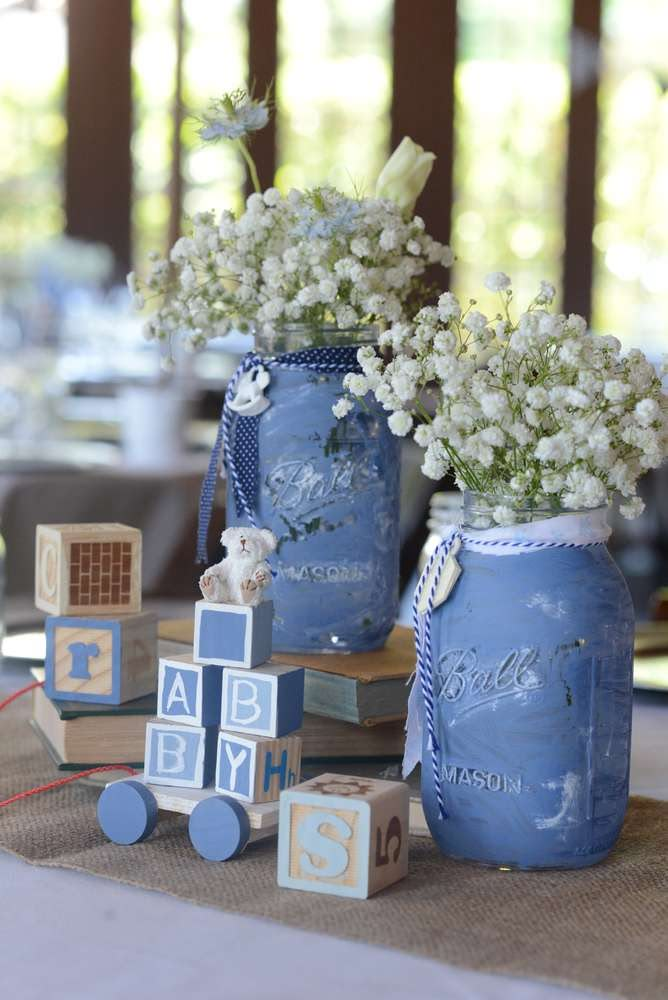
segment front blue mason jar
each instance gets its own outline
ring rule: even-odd
[[[604,544],[586,548],[556,548],[498,556],[462,548],[457,556],[462,572],[449,598],[432,612],[432,641],[436,730],[440,748],[439,771],[447,818],[439,819],[430,750],[423,744],[422,793],[426,816],[434,839],[445,854],[490,865],[524,869],[583,867],[603,860],[616,842],[627,807],[631,732],[634,615],[627,585]]]
[[[274,650],[304,653],[368,651],[382,646],[394,625],[398,611],[400,442],[389,430],[384,412],[376,403],[367,401],[340,421],[333,416],[332,407],[343,393],[342,374],[325,374],[281,365],[269,366],[271,381],[264,394],[271,403],[258,419],[259,472],[253,509],[258,526],[271,528],[278,538],[278,552],[270,559],[275,572],[271,595],[275,605]],[[256,340],[256,351],[268,360],[281,360],[281,353],[315,349],[312,332],[299,329],[283,334],[279,345]],[[319,333],[327,347],[367,343],[372,340],[372,329],[348,331],[328,330]],[[248,524],[247,518],[238,512],[232,482],[228,481],[227,524]]]

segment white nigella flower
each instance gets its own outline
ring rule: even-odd
[[[235,90],[213,101],[202,119],[202,126],[197,132],[204,141],[216,140],[222,138],[236,140],[265,127],[269,119],[269,110],[265,100],[254,100],[245,90]]]

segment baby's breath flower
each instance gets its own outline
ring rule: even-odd
[[[487,289],[493,292],[502,292],[508,290],[511,285],[511,280],[508,275],[501,271],[498,271],[487,274],[484,280],[484,284]]]
[[[393,348],[395,357],[376,356],[372,371],[374,396],[390,414],[389,423],[395,433],[409,433],[414,421],[413,441],[425,451],[422,473],[438,480],[451,468],[459,487],[524,502],[547,503],[567,509],[588,509],[607,504],[616,492],[625,498],[620,509],[625,516],[637,516],[643,505],[636,495],[636,481],[646,469],[657,467],[668,452],[668,401],[655,370],[638,350],[623,356],[618,340],[589,333],[583,317],[554,315],[546,307],[555,295],[553,286],[543,283],[538,297],[516,321],[509,317],[493,321],[500,344],[484,365],[470,352],[470,340],[480,345],[491,332],[487,319],[474,309],[463,318],[456,298],[447,292],[439,298],[437,307],[422,307],[411,325],[404,322],[381,335],[380,346]],[[497,524],[511,524],[515,517],[509,503],[500,503],[493,512]],[[431,399],[435,412],[430,422],[423,423],[422,394]],[[366,375],[372,356],[360,353],[359,358]],[[506,283],[496,276],[486,284],[496,290]]]

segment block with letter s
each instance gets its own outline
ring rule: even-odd
[[[405,783],[332,774],[325,774],[282,792],[280,802],[278,864],[278,884],[282,887],[364,899],[404,877],[408,870],[409,790]]]

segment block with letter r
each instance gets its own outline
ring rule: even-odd
[[[204,788],[212,781],[215,771],[216,743],[217,730],[215,726],[206,727],[172,723],[157,719],[147,723],[144,768],[144,780],[150,783],[193,788]]]
[[[117,705],[155,692],[157,681],[157,625],[155,615],[147,613],[104,618],[51,616],[46,619],[45,693],[52,699]]]
[[[162,719],[199,726],[216,726],[220,723],[222,668],[214,665],[194,663],[189,655],[160,658],[158,672],[158,702],[157,715]]]
[[[220,724],[222,729],[262,736],[275,737],[285,736],[301,727],[303,723],[304,683],[304,668],[271,663],[253,671],[226,669],[223,676],[221,717]]]
[[[272,643],[273,601],[264,601],[256,606],[250,606],[216,603],[199,600],[195,605],[194,660],[199,663],[250,669],[268,660],[271,655]]]
[[[276,801],[283,790],[297,783],[300,777],[301,753],[301,737],[291,736],[273,739],[220,731],[218,745],[215,786],[217,791],[249,803],[258,803]]]
[[[324,773],[282,793],[280,800],[278,864],[278,884],[283,887],[358,898],[365,898],[406,876],[408,868],[409,790],[405,783]]]

